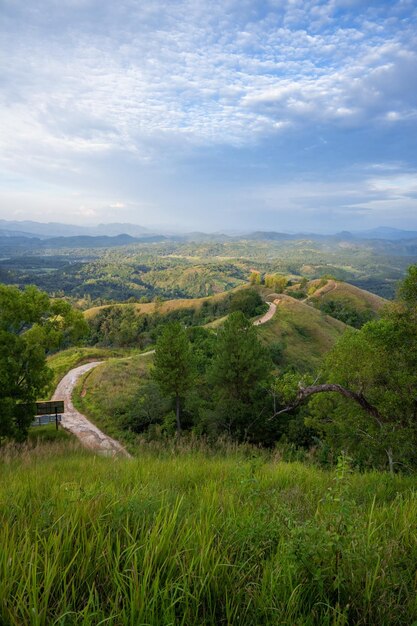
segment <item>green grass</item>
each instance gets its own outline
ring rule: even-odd
[[[126,348],[114,348],[82,347],[72,347],[50,356],[47,362],[49,367],[53,370],[54,376],[53,380],[51,384],[51,389],[54,389],[63,376],[70,370],[77,366],[91,361],[116,357],[123,357],[136,354],[138,350]]]
[[[417,501],[414,478],[376,474],[335,476],[327,472],[297,464],[278,463],[259,455],[250,458],[238,449],[226,456],[202,451],[175,451],[160,456],[143,450],[140,458],[132,460],[106,459],[63,445],[15,451],[9,448],[0,453],[1,480],[0,489],[0,623],[4,626],[94,625],[127,626],[215,626],[222,625],[339,626],[347,624],[385,626],[412,624],[417,618],[416,589],[417,536]]]

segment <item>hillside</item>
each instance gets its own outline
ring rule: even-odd
[[[338,301],[349,302],[355,308],[359,310],[370,310],[377,314],[387,302],[385,298],[345,282],[342,282],[329,279],[326,284],[317,288],[308,298],[307,302],[314,304],[318,302]],[[322,282],[318,279],[309,282],[307,285],[307,294],[312,289],[316,288]]]
[[[279,355],[279,367],[293,366],[300,370],[309,370],[318,365],[326,353],[330,350],[346,328],[345,324],[287,295],[270,293],[267,297],[269,301],[274,301],[277,305],[277,310],[272,320],[263,325],[258,327],[260,336],[264,342],[273,347]]]
[[[199,298],[183,298],[168,300],[160,302],[138,303],[120,303],[98,306],[90,308],[84,311],[84,315],[87,320],[94,318],[100,311],[111,308],[126,308],[126,306],[133,307],[137,314],[153,314],[158,313],[164,315],[177,310],[190,309],[198,311],[207,304],[221,303],[227,299],[231,293],[238,289],[247,288],[247,285],[239,287],[210,296]]]

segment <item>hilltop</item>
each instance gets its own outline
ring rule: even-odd
[[[317,279],[307,283],[307,293],[314,291],[308,296],[307,301],[313,304],[329,302],[330,300],[348,302],[353,306],[359,310],[370,310],[376,314],[386,305],[387,300],[382,297],[348,283],[331,279],[328,279],[324,285],[321,285],[321,280]]]
[[[267,299],[276,303],[277,307],[276,312],[271,321],[259,327],[258,331],[262,340],[276,352],[276,359],[280,367],[294,366],[301,370],[308,370],[319,364],[326,353],[332,348],[336,341],[343,333],[347,326],[342,322],[317,310],[310,306],[285,294],[268,294]]]

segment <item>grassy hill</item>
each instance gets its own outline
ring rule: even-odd
[[[199,298],[179,299],[168,300],[160,302],[140,303],[120,303],[93,307],[84,311],[84,315],[87,320],[95,317],[99,311],[113,307],[120,307],[133,306],[137,314],[153,314],[158,313],[162,315],[178,310],[185,309],[189,309],[200,310],[204,305],[204,303],[211,303],[222,302],[228,298],[236,289],[228,290],[211,296]],[[245,285],[237,289],[247,288],[249,286]]]
[[[330,350],[346,328],[345,324],[287,295],[281,294],[274,294],[270,292],[267,296],[268,300],[276,301],[277,309],[273,319],[258,328],[259,335],[264,342],[271,346],[275,346],[281,356],[279,366],[284,367],[293,366],[302,371],[310,370],[318,365],[326,353]]]
[[[415,478],[372,473],[336,474],[295,463],[278,462],[259,451],[232,447],[221,453],[201,447],[196,450],[181,442],[158,454],[143,447],[138,458],[129,460],[100,458],[66,443],[16,451],[10,448],[0,451],[2,478],[0,485],[0,623],[5,626],[91,625],[187,625],[342,626],[357,624],[396,626],[415,623],[417,612],[415,600],[415,564],[417,560]]]
[[[386,304],[387,300],[375,294],[345,282],[336,281],[329,279],[324,286],[320,286],[321,280],[310,281],[307,285],[307,293],[312,289],[317,288],[309,297],[307,301],[313,304],[327,302],[330,300],[346,302],[350,303],[352,307],[360,311],[369,310],[377,314]]]

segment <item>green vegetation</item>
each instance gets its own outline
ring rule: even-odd
[[[139,459],[113,461],[51,444],[16,454],[12,449],[3,450],[0,492],[0,622],[6,626],[86,625],[105,623],[111,626],[150,624],[219,625],[345,626],[349,625],[401,626],[417,620],[415,571],[417,503],[414,478],[376,474],[350,474],[347,460],[342,458],[334,474],[298,464],[268,461],[265,456],[229,448],[226,456],[201,449],[155,455],[143,448]]]
[[[259,280],[255,277],[255,284],[260,284],[261,275],[282,275],[299,280],[304,276],[311,280],[328,274],[388,298],[394,297],[397,280],[401,279],[407,267],[417,261],[417,249],[415,243],[366,241],[346,241],[333,239],[269,240],[261,237],[255,240],[235,239],[227,241],[213,237],[211,241],[140,243],[114,248],[80,248],[68,247],[34,250],[14,250],[8,247],[0,261],[0,281],[21,286],[33,284],[53,295],[70,298],[84,308],[107,303],[134,300],[139,301],[144,298],[150,301],[159,296],[165,299],[192,298],[210,296],[245,284],[254,266],[259,273]]]
[[[33,287],[29,287],[22,291],[16,288],[0,285],[0,445],[3,438],[23,440],[27,437],[27,432],[34,415],[34,403],[40,394],[47,391],[51,378],[51,373],[46,364],[46,352],[62,347],[81,338],[87,330],[83,316],[66,302],[58,300],[50,300],[46,294]]]
[[[85,311],[85,316],[88,322],[90,330],[90,342],[96,345],[128,347],[129,346],[143,348],[155,342],[164,325],[176,322],[180,322],[188,327],[207,324],[233,311],[243,311],[249,318],[263,313],[267,308],[258,290],[246,287],[209,298],[186,300],[157,301],[153,303],[135,304],[131,303],[98,307]]]

